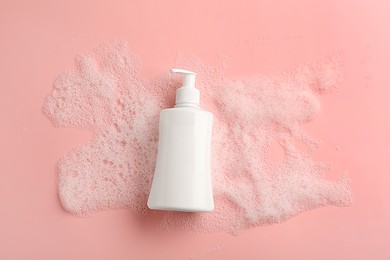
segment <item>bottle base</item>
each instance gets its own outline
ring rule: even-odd
[[[196,213],[205,212],[210,212],[214,210],[214,207],[210,208],[192,208],[186,207],[168,206],[149,206],[148,204],[148,208],[150,209],[157,210],[171,211],[184,212],[192,212]]]

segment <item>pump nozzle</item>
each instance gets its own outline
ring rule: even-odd
[[[199,105],[200,94],[198,89],[195,88],[195,83],[196,75],[198,75],[194,72],[182,69],[171,69],[171,72],[176,73],[178,73],[184,75],[183,82],[183,84],[181,88],[177,89],[176,96],[176,103],[175,107],[180,106],[193,106],[198,107]]]
[[[195,72],[187,71],[189,70],[179,69],[171,69],[171,72],[176,73],[178,73],[184,75],[183,84],[183,86],[188,87],[195,87],[195,79],[197,74]]]

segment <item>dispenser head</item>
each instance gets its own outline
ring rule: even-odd
[[[200,99],[200,95],[199,91],[195,86],[196,73],[194,72],[182,69],[171,69],[171,72],[176,73],[182,74],[184,76],[183,78],[183,82],[182,87],[178,88],[176,94],[176,103],[175,107],[186,106],[199,107]]]

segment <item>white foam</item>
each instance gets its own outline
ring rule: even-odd
[[[213,134],[213,181],[216,210],[208,214],[167,213],[161,224],[164,229],[181,229],[206,232],[223,230],[235,234],[246,228],[283,221],[304,211],[327,205],[345,206],[351,204],[351,192],[348,179],[345,175],[336,182],[326,180],[325,175],[329,169],[326,164],[314,161],[307,153],[297,148],[296,142],[301,142],[311,149],[319,143],[302,130],[302,124],[312,121],[320,110],[320,96],[337,87],[337,59],[331,58],[285,71],[277,75],[261,75],[231,80],[224,78],[224,64],[214,67],[204,64],[196,56],[179,60],[177,65],[198,72],[199,78],[198,86],[202,94],[202,107],[214,113],[215,119]],[[155,165],[158,130],[158,117],[161,109],[172,106],[175,92],[180,82],[166,73],[150,81],[141,77],[139,56],[129,53],[125,43],[113,42],[101,46],[92,54],[76,57],[76,70],[60,74],[55,81],[53,90],[44,103],[44,112],[56,126],[90,129],[95,133],[94,138],[63,157],[58,166],[59,176],[59,194],[64,208],[73,214],[84,216],[92,215],[96,211],[113,208],[126,208],[147,214],[146,202]],[[284,159],[277,163],[270,159],[271,146],[278,142],[285,151]]]

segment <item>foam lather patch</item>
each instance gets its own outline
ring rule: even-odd
[[[343,175],[336,181],[329,181],[324,177],[330,165],[312,160],[309,152],[298,148],[297,143],[302,143],[308,150],[317,148],[318,142],[302,130],[302,125],[313,120],[320,110],[320,96],[337,87],[338,81],[337,75],[338,61],[333,57],[285,71],[275,75],[258,75],[234,79],[224,79],[224,65],[214,67],[204,64],[197,57],[179,58],[177,66],[197,72],[197,85],[201,93],[201,106],[214,114],[214,122],[212,146],[212,169],[215,209],[212,213],[189,213],[167,212],[161,222],[162,229],[178,229],[211,232],[224,230],[235,235],[247,228],[284,221],[302,212],[327,205],[346,206],[351,204],[351,191],[348,177]],[[93,131],[94,137],[64,156],[58,164],[59,196],[63,207],[74,215],[89,216],[98,211],[115,208],[128,208],[135,212],[149,214],[146,204],[153,176],[157,152],[159,111],[174,105],[175,92],[182,81],[168,72],[150,81],[140,75],[140,57],[129,52],[125,42],[112,42],[103,45],[90,54],[76,56],[76,69],[59,75],[55,80],[53,90],[44,102],[43,111],[56,127],[73,127]],[[269,157],[274,144],[280,145],[284,151],[284,158],[277,163]]]

